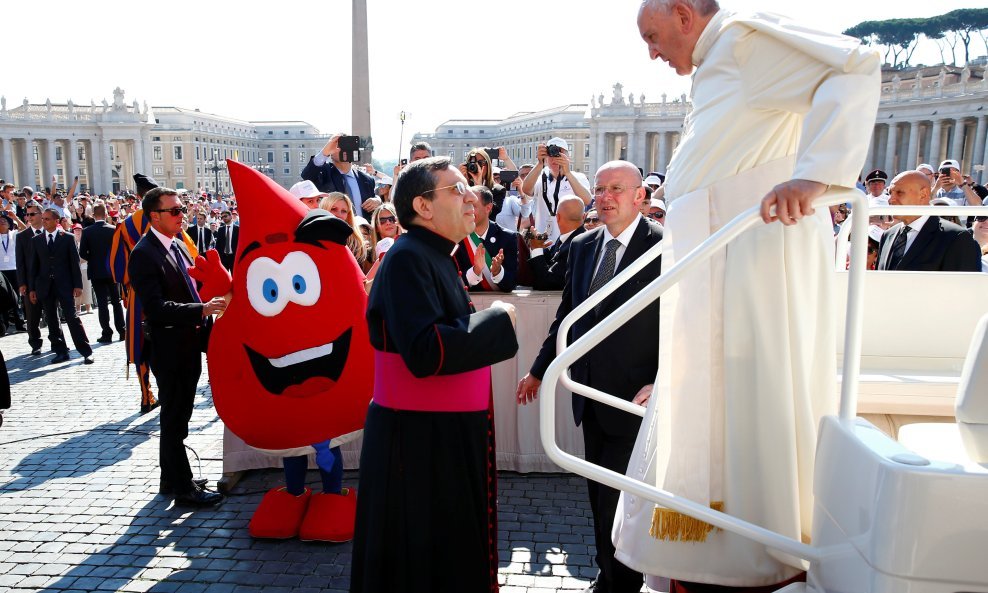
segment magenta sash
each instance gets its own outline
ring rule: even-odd
[[[488,410],[491,394],[491,372],[489,366],[463,373],[447,375],[435,375],[419,379],[410,372],[399,354],[375,350],[375,377],[373,401],[380,406],[399,410],[441,412],[475,412]]]

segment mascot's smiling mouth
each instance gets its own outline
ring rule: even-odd
[[[351,337],[352,329],[348,329],[336,340],[324,345],[297,351],[277,358],[268,358],[253,350],[249,346],[244,346],[255,375],[265,390],[274,395],[285,395],[289,397],[308,397],[331,386],[339,379],[347,360]],[[311,388],[303,388],[303,384],[311,382]]]

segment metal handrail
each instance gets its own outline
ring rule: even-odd
[[[557,337],[557,356],[544,373],[540,401],[540,427],[543,447],[551,460],[565,469],[695,518],[799,558],[814,561],[822,557],[819,549],[749,522],[731,516],[624,475],[595,465],[563,451],[555,441],[555,392],[557,384],[561,382],[574,392],[609,405],[617,401],[620,409],[629,411],[625,405],[630,403],[573,381],[564,371],[607,336],[645,308],[680,280],[688,270],[710,258],[714,253],[751,227],[762,224],[758,205],[745,211],[707,239],[678,262],[568,347],[563,348],[568,330],[574,321],[585,314],[631,276],[661,254],[661,247],[653,247],[569,314],[560,325]],[[854,421],[860,365],[862,313],[860,304],[863,286],[867,231],[867,202],[863,193],[853,188],[829,191],[814,201],[814,208],[850,202],[856,207],[852,211],[852,262],[860,262],[850,270],[844,354],[845,360],[840,412],[841,421],[850,426]],[[641,406],[635,406],[639,416],[645,414]]]
[[[868,216],[889,215],[925,216],[929,215],[952,216],[981,215],[988,215],[988,206],[972,206],[968,205],[958,206],[902,206],[891,205],[885,206],[868,207]],[[836,237],[836,249],[835,270],[841,272],[845,271],[848,251],[848,240],[849,230],[852,225],[842,224],[841,228]]]

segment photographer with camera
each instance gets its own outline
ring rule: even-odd
[[[983,202],[977,195],[973,188],[974,184],[970,178],[961,174],[958,162],[952,159],[947,159],[940,164],[939,171],[932,188],[932,197],[937,198],[947,198],[959,206],[969,205],[980,206]]]
[[[491,215],[495,220],[502,210],[506,194],[506,189],[494,181],[493,172],[494,160],[500,160],[504,162],[504,171],[517,171],[517,168],[508,155],[506,150],[503,146],[492,149],[480,147],[472,149],[468,154],[466,162],[460,166],[461,173],[467,178],[470,185],[484,186],[491,190],[493,197],[493,209]]]
[[[561,196],[572,194],[580,198],[586,206],[591,204],[590,183],[585,175],[571,170],[568,145],[564,138],[554,137],[544,145],[539,145],[536,166],[528,176],[522,186],[522,192],[533,197],[535,204],[535,226],[537,231],[541,232],[548,229],[549,241],[555,241],[560,233],[555,218]]]
[[[302,179],[312,181],[321,193],[339,192],[347,195],[358,209],[368,213],[373,212],[383,201],[375,195],[375,179],[359,168],[353,166],[359,145],[358,137],[335,134],[327,143],[319,153],[311,157],[301,174]]]

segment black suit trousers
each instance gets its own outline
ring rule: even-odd
[[[60,294],[52,287],[47,296],[40,301],[49,332],[49,341],[57,354],[68,354],[68,348],[62,331],[57,309],[61,309],[62,317],[67,325],[75,348],[82,356],[87,357],[91,356],[93,351],[81,321],[76,312],[73,294]]]
[[[6,313],[6,318],[1,321],[4,322],[16,325],[20,325],[22,322],[20,314],[20,307],[15,306]],[[16,270],[3,270],[2,273],[11,287],[16,293],[18,290],[18,285],[16,275]]]
[[[28,343],[32,350],[40,349],[43,343],[40,326],[43,308],[40,300],[35,304],[31,303],[29,298],[26,294],[22,298],[28,335]]]
[[[596,545],[596,562],[599,569],[597,580],[600,590],[612,593],[636,593],[642,589],[643,575],[627,567],[614,557],[615,549],[612,542],[611,535],[620,492],[589,479],[587,483]],[[586,460],[624,475],[627,470],[638,431],[619,434],[610,434],[603,430],[595,415],[595,404],[587,401],[581,425],[583,430]]]
[[[102,338],[112,337],[112,329],[110,325],[110,309],[112,305],[114,326],[118,334],[123,335],[125,331],[125,323],[118,285],[111,279],[92,279],[91,281],[96,297],[99,321],[102,331]]]
[[[159,454],[161,479],[173,487],[178,495],[191,489],[193,476],[183,442],[188,435],[188,427],[193,411],[196,388],[201,374],[201,355],[194,343],[190,348],[195,354],[176,352],[169,348],[162,348],[152,343],[150,347],[150,364],[158,385],[158,398],[160,402],[160,425],[161,429]]]

